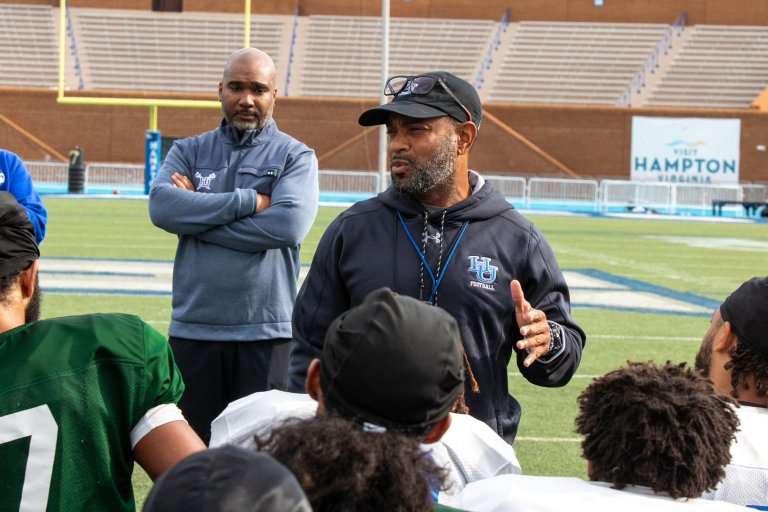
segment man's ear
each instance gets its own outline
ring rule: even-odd
[[[736,336],[729,321],[724,321],[721,329],[713,341],[713,350],[717,352],[728,352],[735,347],[738,341]]]
[[[449,428],[451,424],[451,417],[450,412],[428,432],[422,442],[424,444],[429,444],[434,443],[440,440]]]
[[[36,282],[36,276],[38,275],[39,267],[39,259],[36,259],[28,269],[22,272],[20,281],[22,296],[23,299],[29,299],[34,294]]]
[[[457,133],[458,137],[457,148],[457,153],[460,155],[468,154],[470,151],[478,132],[475,124],[471,122],[466,122],[458,126]]]
[[[322,391],[320,381],[320,377],[321,363],[319,359],[313,359],[310,364],[307,371],[307,375],[305,383],[305,389],[308,395],[319,403],[322,401]]]
[[[221,102],[222,102],[223,83],[223,81],[220,81],[218,87],[218,101]]]

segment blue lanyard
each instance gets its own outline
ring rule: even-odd
[[[421,260],[432,282],[432,291],[427,301],[432,305],[433,299],[436,295],[447,268],[454,254],[459,242],[463,236],[469,224],[468,220],[464,222],[462,227],[450,250],[445,262],[442,273],[436,279],[430,267],[406,225],[400,212],[396,211],[399,220],[412,246]]]

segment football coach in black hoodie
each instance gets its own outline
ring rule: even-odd
[[[384,93],[393,97],[391,102],[365,111],[358,120],[364,126],[386,124],[392,186],[374,198],[359,202],[336,218],[324,233],[296,302],[293,315],[294,348],[291,358],[289,390],[303,391],[307,368],[312,359],[319,356],[327,328],[340,313],[361,303],[366,294],[385,286],[400,294],[412,296],[447,310],[458,321],[468,361],[479,384],[479,393],[467,388],[466,401],[471,414],[488,425],[511,444],[514,440],[521,415],[520,405],[508,392],[508,365],[514,353],[520,373],[533,384],[550,387],[564,386],[577,370],[585,341],[584,331],[571,318],[569,290],[550,246],[544,236],[475,171],[469,169],[469,155],[483,117],[480,99],[472,85],[450,73],[440,71],[388,79]]]

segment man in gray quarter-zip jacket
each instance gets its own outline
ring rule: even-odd
[[[322,237],[308,275],[297,298],[293,316],[294,349],[291,358],[289,391],[302,390],[309,362],[320,353],[327,327],[341,312],[360,303],[369,292],[382,286],[443,308],[456,317],[471,368],[479,384],[479,393],[467,388],[465,397],[471,414],[486,423],[511,444],[514,439],[522,412],[519,404],[508,392],[508,366],[514,353],[520,373],[533,384],[551,387],[566,385],[578,367],[586,337],[571,316],[568,288],[551,248],[544,236],[477,173],[468,168],[469,154],[483,115],[478,94],[469,83],[447,72],[432,72],[416,76],[390,78],[384,90],[394,101],[362,113],[360,125],[387,124],[392,186],[377,197],[358,203],[335,219]]]
[[[232,401],[257,391],[285,388],[291,343],[291,317],[300,266],[299,246],[315,219],[318,201],[318,165],[314,152],[302,143],[279,131],[272,117],[276,94],[274,62],[266,53],[248,47],[230,55],[218,91],[225,119],[218,129],[175,142],[150,189],[149,215],[156,226],[179,236],[173,276],[173,309],[169,331],[171,347],[186,384],[186,391],[179,405],[193,428],[208,443],[211,421]]]

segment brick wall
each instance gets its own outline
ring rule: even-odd
[[[737,118],[742,119],[741,138],[741,180],[768,181],[768,153],[755,150],[757,144],[766,144],[765,135],[768,131],[768,115],[748,110],[631,109],[581,106],[550,106],[511,104],[486,104],[486,110],[583,177],[629,177],[631,122],[632,115]],[[55,92],[45,90],[0,88],[0,112],[64,155],[76,144],[85,149],[88,160],[141,163],[144,157],[143,135],[149,124],[149,109],[145,107],[77,106],[57,104]],[[375,129],[356,142],[326,158],[325,155],[364,130],[356,123],[360,113],[376,103],[372,101],[338,99],[279,98],[275,110],[275,118],[281,130],[298,138],[315,149],[323,169],[374,170],[377,166],[378,133]],[[471,159],[472,167],[483,172],[516,174],[561,175],[559,170],[486,118],[482,125]],[[160,108],[158,119],[159,128],[165,136],[190,136],[218,126],[222,114],[217,109],[182,109]],[[0,121],[0,146],[18,153],[25,159],[45,159],[46,152]],[[175,95],[195,99],[215,99],[214,95],[199,97]]]
[[[689,24],[768,25],[768,0],[604,0],[604,7],[596,8],[592,0],[483,0],[482,9],[477,8],[477,3],[460,0],[399,0],[391,3],[391,15],[401,17],[480,19],[499,19],[505,8],[511,8],[513,20],[632,22],[670,23],[684,10],[689,14]],[[251,4],[252,13],[279,14],[293,14],[298,4],[301,15],[327,14],[379,16],[381,12],[381,2],[365,0],[255,0]],[[183,0],[184,10],[191,11],[241,13],[245,5],[242,0]],[[151,10],[152,0],[67,0],[70,7],[102,7]],[[0,0],[0,3],[38,4],[58,6],[58,0]]]

